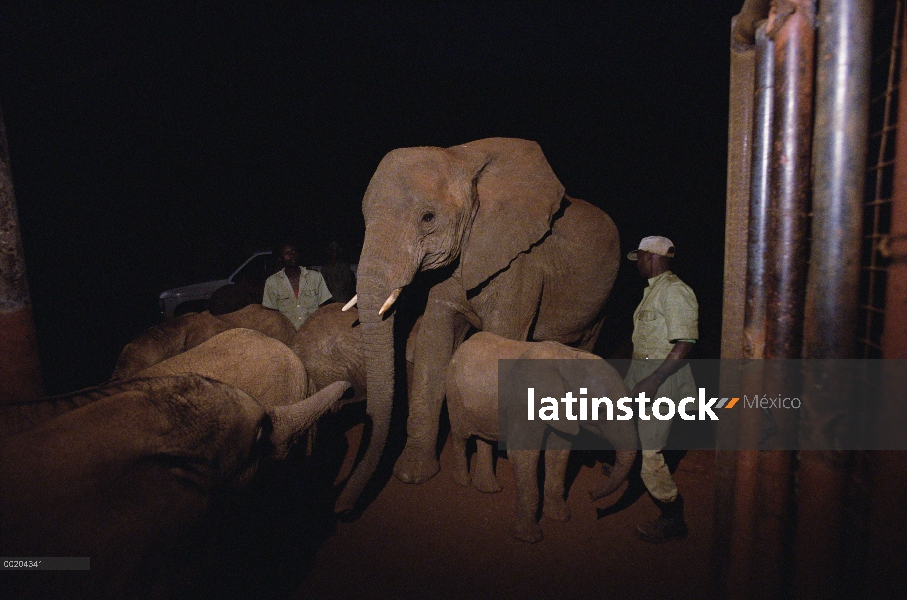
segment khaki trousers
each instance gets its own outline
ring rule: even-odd
[[[671,426],[671,421],[662,421],[650,416],[649,420],[636,419],[642,450],[642,458],[641,477],[648,491],[655,499],[667,503],[673,502],[677,498],[678,490],[663,456],[662,450],[666,444]],[[676,401],[696,393],[689,364],[685,366],[668,378],[658,389],[655,398],[666,397]],[[625,379],[626,384],[630,390],[640,381],[647,377],[661,365],[662,360],[644,360],[634,359]]]

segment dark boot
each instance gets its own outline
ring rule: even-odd
[[[637,536],[646,542],[657,543],[685,539],[688,532],[684,517],[683,499],[679,494],[674,501],[669,503],[662,502],[654,498],[652,499],[661,511],[661,515],[656,519],[640,526],[637,529]]]

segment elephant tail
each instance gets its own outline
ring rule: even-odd
[[[594,501],[609,495],[616,491],[626,479],[636,458],[637,450],[617,450],[615,464],[610,479],[600,487],[589,491],[590,497]]]

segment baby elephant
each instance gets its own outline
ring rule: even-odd
[[[124,380],[147,368],[192,349],[222,332],[233,329],[242,328],[256,330],[289,346],[293,339],[296,331],[289,319],[278,311],[265,308],[260,304],[251,304],[235,312],[214,316],[210,312],[190,313],[170,319],[151,327],[125,346],[117,360],[111,380]]]
[[[498,359],[575,359],[601,361],[592,368],[573,368],[563,361],[546,361],[542,363],[518,362],[512,366],[526,373],[513,372],[510,380],[535,382],[545,394],[561,399],[569,390],[576,395],[581,387],[616,401],[629,393],[619,374],[604,360],[594,355],[553,342],[526,342],[509,340],[487,332],[479,332],[459,346],[454,355],[447,374],[446,390],[455,460],[454,480],[461,485],[472,485],[483,492],[495,492],[501,489],[494,475],[492,463],[492,447],[486,442],[499,440]],[[638,435],[633,420],[566,420],[541,420],[537,414],[533,421],[527,421],[527,390],[523,388],[521,400],[513,403],[514,412],[506,416],[507,453],[513,467],[517,486],[516,514],[512,530],[515,537],[526,542],[538,542],[544,537],[535,517],[539,504],[537,465],[543,441],[546,447],[543,515],[562,522],[569,519],[570,513],[564,498],[564,480],[571,444],[566,439],[549,431],[549,427],[571,435],[578,434],[580,425],[612,443],[616,450],[616,461],[610,480],[590,494],[594,500],[612,493],[625,481],[637,453]],[[471,478],[465,453],[466,443],[471,436],[478,436],[475,470]]]

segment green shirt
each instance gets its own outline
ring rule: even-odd
[[[625,384],[631,389],[657,369],[670,352],[677,341],[694,341],[698,339],[698,304],[692,289],[669,270],[649,280],[649,285],[644,291],[643,299],[634,313],[633,360],[625,378]],[[686,364],[661,384],[653,398],[665,397],[677,400],[696,394],[696,388],[690,364]],[[642,446],[646,450],[664,448],[670,428],[670,421],[639,421],[639,429]]]
[[[283,269],[272,275],[266,281],[262,304],[264,307],[276,309],[289,318],[297,331],[308,317],[323,303],[332,297],[320,273],[301,267],[298,298],[294,293],[289,279]]]
[[[671,271],[667,271],[649,280],[649,285],[644,291],[642,300],[634,313],[633,352],[634,358],[665,359],[678,340],[693,341],[698,340],[698,305],[694,292]]]

